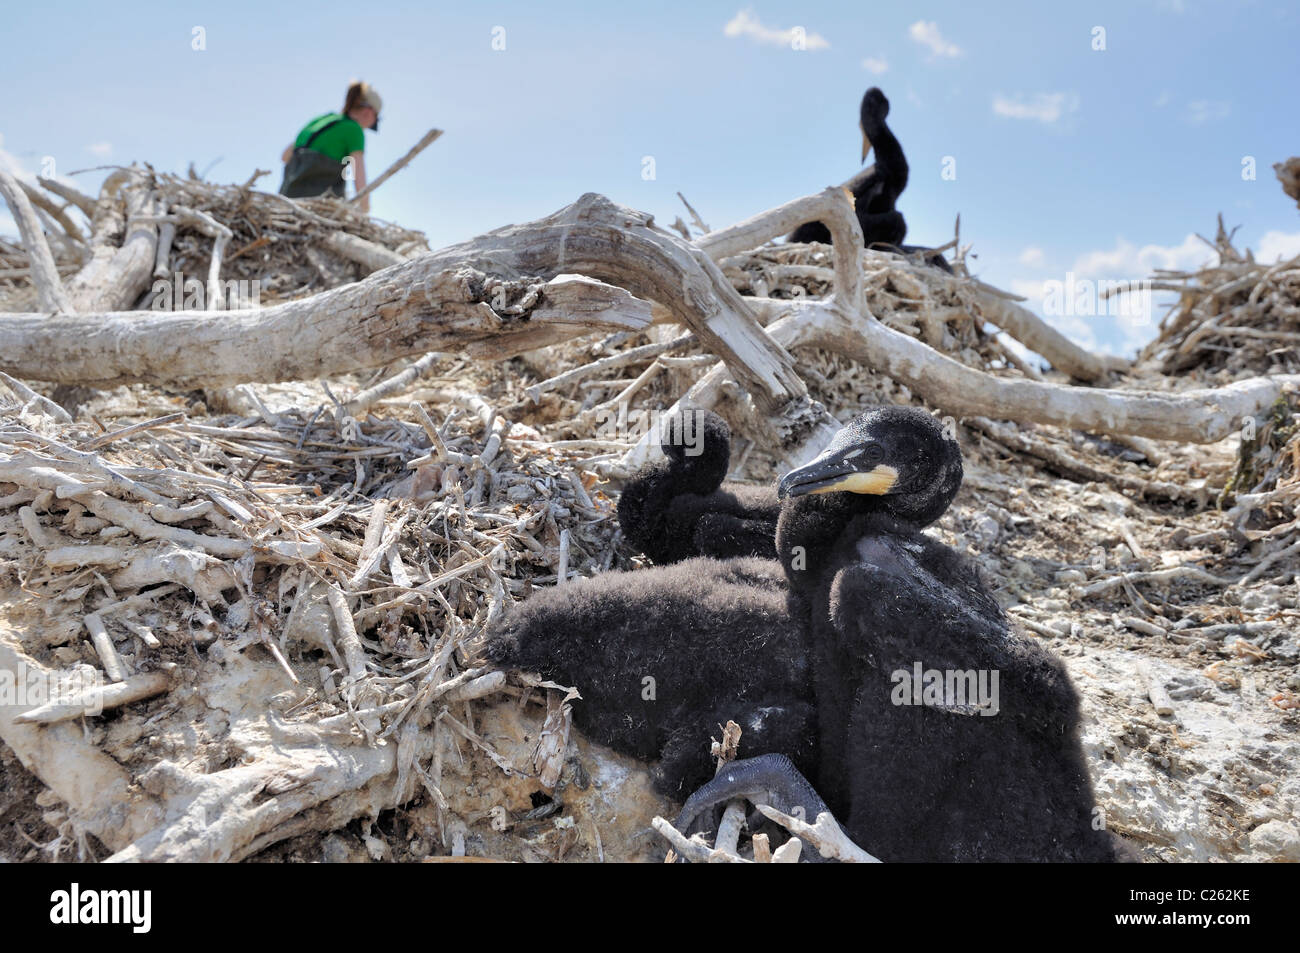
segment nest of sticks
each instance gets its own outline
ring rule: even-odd
[[[261,304],[304,297],[363,277],[371,270],[339,250],[339,235],[348,235],[406,259],[430,250],[423,233],[366,216],[346,201],[331,197],[292,200],[253,188],[263,171],[239,186],[157,172],[146,166],[147,185],[158,207],[168,210],[153,271],[156,278],[206,274],[215,259],[222,282],[256,281]],[[21,182],[44,226],[59,275],[73,276],[90,260],[98,237],[120,241],[120,229],[130,214],[125,190],[106,190],[94,201],[59,182],[40,180],[47,192]],[[0,239],[0,311],[33,311],[36,301],[27,252],[21,244]],[[172,307],[171,296],[158,296],[151,289],[134,304],[141,309]]]
[[[485,806],[451,764],[475,763],[485,789],[522,774],[547,789],[581,780],[569,754],[568,687],[506,680],[476,659],[476,640],[491,619],[532,588],[639,562],[620,545],[612,503],[642,422],[670,406],[718,360],[687,328],[657,325],[556,344],[501,363],[437,353],[363,377],[185,393],[139,384],[87,395],[73,416],[53,396],[8,376],[0,381],[0,623],[13,633],[25,663],[53,673],[91,667],[99,676],[95,697],[27,712],[5,737],[59,791],[77,790],[66,774],[80,771],[111,796],[69,803],[50,817],[59,833],[45,852],[146,859],[242,859],[309,831],[323,832],[424,796],[431,812],[429,854],[465,853],[465,825],[490,817],[494,831],[519,833],[514,855],[561,860],[577,841],[561,827],[535,832],[542,815],[522,787]],[[1257,546],[1243,584],[1276,577],[1299,553],[1296,404],[1282,401],[1236,458],[1134,437],[1110,439],[1061,427],[967,419],[976,456],[1020,458],[1080,482],[1108,483],[1127,494],[1200,510],[1225,503],[1224,529]],[[176,220],[154,273],[215,271],[223,281],[257,277],[273,299],[305,297],[428,250],[421,234],[365,218],[334,199],[292,202],[251,189],[150,173]],[[1206,374],[1290,367],[1275,338],[1248,334],[1230,358],[1213,346],[1224,328],[1280,331],[1294,315],[1297,263],[1265,268],[1234,252],[1220,229],[1221,264],[1196,276],[1161,276],[1183,291],[1182,305],[1146,356],[1162,368],[1193,354]],[[967,273],[963,248],[953,242],[956,278],[880,251],[862,253],[866,307],[884,323],[965,365],[1004,379],[1052,378],[1018,358],[984,319],[991,289]],[[824,246],[768,245],[720,260],[721,272],[740,294],[780,300],[823,296],[835,282],[831,251]],[[918,401],[906,387],[845,355],[812,347],[792,351],[811,396],[844,421],[873,403]],[[734,389],[718,407],[736,431],[732,477],[768,481],[781,459]],[[112,715],[88,745],[51,749],[30,732],[77,718],[92,703]],[[4,245],[0,250],[0,308],[29,307],[34,295],[23,249]],[[532,719],[518,757],[482,726],[501,702]],[[75,234],[48,210],[47,232],[61,274],[84,261]],[[101,201],[58,206],[64,218],[83,207],[90,233],[107,218]],[[228,821],[206,827],[197,821],[217,800]]]
[[[1242,253],[1236,249],[1220,215],[1215,240],[1207,243],[1216,251],[1218,261],[1193,273],[1158,271],[1152,284],[1156,289],[1176,291],[1179,299],[1161,324],[1157,337],[1143,349],[1138,360],[1165,374],[1183,374],[1193,370],[1211,379],[1229,380],[1260,373],[1293,373],[1300,365],[1300,256],[1270,264],[1256,262],[1249,251]]]

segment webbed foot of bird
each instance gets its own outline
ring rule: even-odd
[[[769,805],[786,814],[799,819],[815,818],[829,810],[820,796],[788,757],[782,754],[768,754],[729,763],[716,776],[689,796],[675,822],[677,829],[687,835],[706,829],[712,820],[712,809],[737,799]]]
[[[802,852],[802,859],[812,862],[831,860],[853,863],[879,863],[878,859],[850,839],[816,791],[787,756],[779,754],[768,754],[728,764],[712,779],[690,796],[675,822],[676,830],[687,836],[702,829],[713,816],[713,809],[737,799],[747,800],[758,806],[761,814],[813,848]]]

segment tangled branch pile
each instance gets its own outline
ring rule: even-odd
[[[61,314],[0,315],[0,486],[0,668],[103,673],[105,717],[71,725],[85,706],[0,707],[0,736],[54,793],[48,849],[124,859],[238,859],[407,804],[403,846],[364,844],[374,857],[477,853],[534,859],[647,857],[655,850],[639,833],[652,815],[669,813],[632,765],[569,736],[566,687],[509,682],[476,663],[475,638],[508,602],[576,575],[636,565],[620,544],[610,502],[621,478],[653,452],[652,417],[684,402],[719,409],[736,432],[732,477],[762,481],[819,449],[836,423],[877,402],[922,402],[963,420],[972,488],[940,528],[984,557],[1014,615],[1043,637],[1059,638],[1065,603],[1090,604],[1089,626],[1108,633],[1155,632],[1172,653],[1229,651],[1236,660],[1282,652],[1296,566],[1296,429],[1288,398],[1290,358],[1250,351],[1233,372],[1267,374],[1213,390],[1091,355],[967,272],[959,245],[952,274],[861,246],[855,218],[838,190],[799,200],[731,228],[679,242],[642,215],[589,195],[552,216],[430,254],[420,234],[362,217],[330,198],[306,202],[131,169],[109,179],[97,200],[42,182],[64,206],[26,185],[55,267],[43,275],[33,248],[0,247],[0,308],[29,309],[48,299]],[[298,380],[275,353],[233,390],[218,347],[205,338],[199,361],[130,359],[171,326],[111,308],[150,307],[150,279],[180,273],[218,282],[259,280],[267,308],[237,316],[290,350],[293,324],[307,331],[354,312]],[[1090,488],[1084,497],[1173,503],[1146,534],[1132,510],[1100,540],[1100,563],[1040,491],[1039,469]],[[1268,305],[1268,321],[1284,317],[1296,272],[1245,266],[1240,256],[1193,281],[1229,301]],[[117,352],[93,355],[94,389],[77,392],[73,363],[48,357],[70,337],[51,330],[100,308]],[[765,244],[811,217],[831,224],[836,247]],[[1014,544],[1028,523],[1054,537],[1042,581]],[[1237,433],[1244,417],[1268,411],[1256,443],[1242,451],[1196,447]],[[204,314],[180,313],[187,336],[232,323],[218,292]],[[1184,341],[1217,315],[1202,303],[1177,320]],[[1015,355],[1004,334],[1048,359],[1055,370],[1041,371]],[[1186,511],[1199,523],[1170,544],[1168,523]],[[381,321],[359,348],[352,325]],[[1208,508],[1226,492],[1236,494],[1228,515]]]
[[[378,267],[429,251],[424,234],[366,216],[347,203],[325,198],[290,201],[275,193],[252,189],[261,172],[240,186],[217,184],[144,169],[119,169],[105,182],[98,199],[91,199],[60,180],[38,179],[46,193],[25,182],[18,182],[44,227],[59,275],[71,277],[91,263],[98,249],[101,258],[125,245],[129,226],[160,225],[149,276],[170,281],[176,276],[208,276],[212,267],[222,282],[256,282],[261,305],[297,298],[359,278]],[[0,311],[32,311],[39,299],[25,247],[0,239]],[[173,295],[159,295],[150,286],[124,306],[142,309],[173,307]]]
[[[1180,293],[1176,308],[1162,323],[1159,335],[1143,349],[1138,362],[1149,362],[1164,374],[1180,374],[1193,369],[1223,381],[1260,373],[1293,373],[1300,368],[1300,272],[1300,256],[1275,263],[1260,263],[1235,248],[1220,216],[1214,246],[1219,260],[1195,273],[1158,272],[1155,286]]]

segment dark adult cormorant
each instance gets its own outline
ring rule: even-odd
[[[860,106],[860,128],[863,136],[861,159],[864,163],[869,151],[875,149],[876,161],[844,184],[855,198],[855,208],[867,248],[879,243],[898,247],[906,235],[906,225],[902,215],[895,208],[895,202],[907,184],[909,168],[900,144],[885,122],[889,109],[889,101],[878,88],[872,87],[865,93]],[[820,221],[802,224],[788,237],[791,242],[816,242],[831,244],[830,230]]]
[[[665,421],[660,444],[667,460],[648,464],[626,482],[617,506],[620,525],[629,542],[659,565],[703,555],[725,558],[749,555],[775,559],[775,528],[780,505],[773,487],[723,482],[730,463],[730,430],[724,419],[710,411],[690,410]]]
[[[898,197],[907,185],[909,170],[901,145],[885,122],[889,109],[889,101],[878,88],[872,87],[865,93],[860,106],[860,128],[863,135],[861,161],[874,149],[877,161],[843,184],[853,195],[865,246],[909,254],[922,251],[927,263],[951,273],[951,267],[942,254],[920,246],[902,244],[907,230],[905,219],[895,206]],[[788,237],[791,242],[832,244],[830,230],[821,221],[802,224]]]
[[[807,661],[800,628],[788,616],[784,573],[776,560],[695,558],[671,565],[629,572],[609,572],[537,592],[509,610],[489,628],[486,656],[504,668],[536,672],[579,690],[583,699],[573,704],[573,722],[587,738],[644,761],[659,761],[654,774],[656,788],[679,801],[714,775],[709,741],[729,719],[742,726],[742,750],[749,753],[787,752],[804,771],[813,771],[815,732]]]
[[[737,762],[690,797],[678,823],[685,830],[707,809],[738,795],[770,799],[777,807],[803,806],[811,820],[826,804],[855,841],[883,861],[1117,860],[1124,854],[1100,826],[1078,735],[1079,700],[1059,660],[1009,630],[1004,616],[973,570],[956,552],[919,532],[946,511],[963,478],[959,446],[931,416],[915,409],[891,407],[865,413],[848,425],[816,460],[782,478],[777,547],[789,581],[792,616],[804,626],[812,665],[819,749],[813,787],[780,755]]]

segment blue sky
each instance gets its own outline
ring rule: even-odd
[[[19,81],[0,118],[0,164],[30,174],[50,155],[60,177],[85,166],[146,160],[159,169],[183,172],[191,161],[217,181],[242,181],[258,166],[280,177],[279,153],[308,118],[339,106],[348,80],[364,77],[385,95],[382,134],[367,133],[367,164],[373,177],[434,125],[446,135],[374,196],[373,213],[425,231],[433,248],[548,213],[590,190],[653,213],[666,224],[681,212],[679,189],[715,229],[847,177],[860,167],[856,112],[864,88],[879,84],[893,103],[889,120],[909,158],[912,179],[899,201],[913,243],[948,241],[958,211],[981,278],[1030,296],[1029,305],[1042,314],[1046,281],[1143,278],[1152,267],[1193,267],[1209,254],[1192,233],[1211,236],[1217,211],[1262,258],[1300,252],[1300,219],[1273,176],[1272,163],[1300,152],[1295,111],[1300,6],[1272,0],[1137,0],[1089,5],[1043,4],[702,3],[667,0],[650,4],[544,3],[277,4],[232,2],[29,5],[7,9],[6,74]],[[1048,318],[1085,345],[1125,353],[1152,335],[1154,324],[1105,317],[1051,314]],[[95,189],[100,173],[73,177],[87,191]],[[1245,156],[1257,163],[1254,181],[1241,176]],[[206,49],[193,50],[194,27],[202,27]],[[645,156],[654,157],[654,179],[642,178]],[[0,212],[0,232],[13,233],[12,222]],[[1100,26],[1106,49],[1093,50]]]

